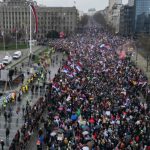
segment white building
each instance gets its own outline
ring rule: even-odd
[[[95,14],[96,10],[95,8],[92,8],[88,10],[88,15],[91,16]]]
[[[114,28],[116,33],[120,32],[119,31],[120,16],[120,9],[122,6],[122,0],[109,0],[108,12],[107,16],[107,20],[109,25],[111,24],[113,28]]]
[[[49,31],[54,30],[58,32],[63,32],[66,34],[70,34],[74,32],[77,27],[78,17],[78,12],[76,8],[74,7],[54,7],[38,6],[34,1],[35,8],[37,12],[38,22],[38,32],[36,36],[38,38],[42,38],[46,36]],[[27,0],[3,0],[0,4],[0,30],[6,32],[4,33],[9,34],[17,30],[28,37],[30,35],[25,33],[29,33],[30,17],[30,12],[29,5],[27,5]],[[33,15],[32,16],[32,26],[33,30],[32,30],[34,33],[34,29],[35,25]]]
[[[130,6],[134,6],[134,0],[128,0],[128,5]]]

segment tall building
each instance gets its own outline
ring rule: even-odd
[[[120,17],[120,9],[122,6],[122,0],[109,0],[109,4],[107,14],[107,18],[106,16],[107,20],[107,23],[113,27],[116,33],[120,32],[119,31],[119,27]]]
[[[88,9],[88,14],[89,16],[93,16],[95,14],[96,10],[95,8],[90,8],[92,9]]]
[[[134,4],[135,8],[135,27],[134,25],[135,29],[135,33],[150,33],[150,0],[135,0]]]
[[[74,7],[54,7],[38,6],[36,2],[34,0],[34,5],[37,12],[38,20],[38,33],[36,34],[36,38],[42,38],[46,36],[48,32],[52,30],[57,30],[55,31],[60,32],[62,31],[66,34],[70,34],[74,32],[76,30],[77,26],[78,16],[78,12],[76,8]],[[30,17],[30,10],[29,5],[27,5],[28,0],[3,0],[3,1],[0,5],[0,30],[3,31],[7,34],[11,33],[17,30],[29,38]],[[35,23],[33,15],[32,14],[32,19],[33,37],[34,35],[34,29]]]
[[[134,32],[134,8],[133,6],[125,5],[126,6],[122,6],[120,12],[120,22],[119,33],[124,36],[132,36]]]
[[[112,8],[114,5],[115,4],[119,5],[122,4],[122,0],[109,0],[109,9],[113,9]]]
[[[128,5],[130,6],[134,6],[134,0],[128,0]]]

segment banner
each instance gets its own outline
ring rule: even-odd
[[[30,6],[32,10],[35,20],[35,31],[37,34],[38,30],[38,19],[36,11],[34,6],[31,4]]]

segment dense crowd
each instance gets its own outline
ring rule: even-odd
[[[125,51],[126,53],[124,57],[119,57],[120,53],[116,51],[120,46],[126,43],[126,39],[116,36],[110,34],[101,29],[94,28],[90,28],[83,34],[79,34],[69,39],[58,40],[51,43],[56,49],[66,49],[69,55],[67,60],[63,65],[59,72],[52,81],[52,86],[50,94],[49,92],[50,98],[48,109],[48,118],[45,124],[45,141],[50,150],[57,149],[65,150],[66,149],[82,149],[86,150],[90,149],[99,150],[126,149],[131,150],[137,150],[150,149],[150,124],[149,117],[150,113],[146,103],[141,96],[141,93],[146,92],[148,84],[147,78],[140,69],[136,67],[130,59],[130,54],[127,47]]]
[[[55,49],[64,50],[68,53],[68,58],[63,63],[54,79],[50,81],[45,98],[46,103],[47,101],[47,118],[43,120],[44,124],[44,128],[39,130],[38,136],[39,136],[37,148],[42,149],[43,145],[46,145],[48,150],[114,150],[150,150],[150,118],[149,120],[150,112],[147,104],[142,97],[142,93],[147,93],[148,82],[147,78],[140,69],[136,67],[130,59],[130,54],[126,49],[122,57],[120,57],[121,52],[116,51],[118,48],[127,42],[126,39],[111,34],[99,28],[94,27],[87,29],[83,34],[78,34],[69,38],[53,41],[51,44]],[[41,108],[37,109],[33,107],[34,113],[30,113],[31,118],[34,118],[35,113],[39,118],[38,114],[45,109],[46,104],[41,104]],[[31,120],[30,130],[32,130],[36,125],[37,120]]]

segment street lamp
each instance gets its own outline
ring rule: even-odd
[[[32,10],[31,5],[34,3],[32,1],[28,1],[24,4],[27,4],[29,6],[30,10],[30,34],[29,47],[29,65],[32,58]]]

